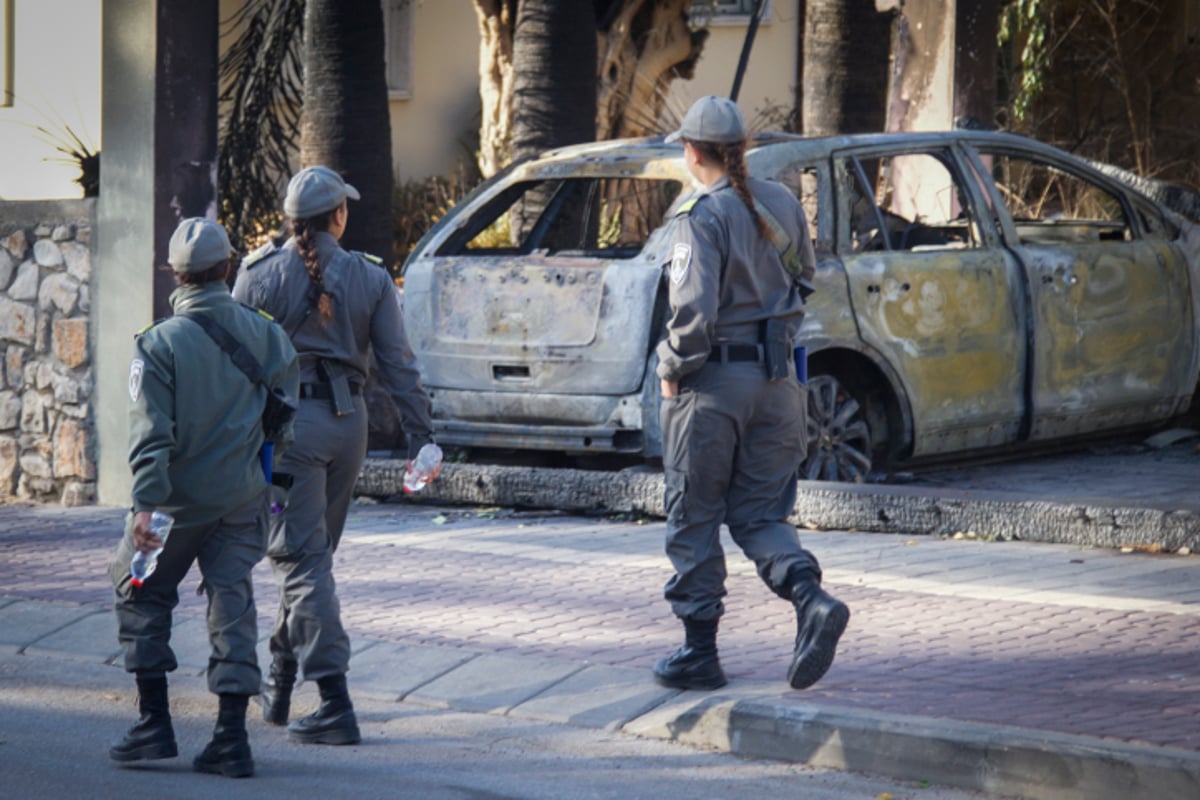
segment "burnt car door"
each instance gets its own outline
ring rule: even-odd
[[[862,341],[890,365],[902,384],[898,394],[910,404],[913,434],[911,457],[1010,444],[1019,439],[1026,405],[1025,391],[1027,309],[1019,263],[1001,247],[988,215],[980,215],[979,189],[963,179],[963,168],[951,143],[937,142],[840,151],[833,155],[837,192],[837,246],[850,286],[850,293]]]
[[[637,435],[622,440],[622,429],[639,430],[644,421],[627,417],[641,408],[629,399],[642,389],[648,354],[659,331],[653,329],[653,306],[661,277],[661,264],[642,251],[682,188],[682,181],[668,176],[588,172],[589,162],[581,160],[541,173],[519,170],[457,214],[445,230],[437,231],[405,268],[405,299],[410,335],[432,397],[439,440],[452,444],[566,450],[638,450],[644,445]]]
[[[1181,249],[1173,242],[1169,224],[1148,205],[1141,213],[1130,195],[1104,176],[1055,153],[1002,145],[978,144],[977,169],[993,177],[992,205],[1013,253],[1021,260],[1027,273],[1032,312],[1031,440],[1043,440],[1109,429],[1143,425],[1171,417],[1185,409],[1193,391],[1191,372],[1196,347],[1187,261]]]

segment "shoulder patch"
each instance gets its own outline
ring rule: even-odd
[[[242,266],[248,269],[269,255],[273,254],[278,249],[273,242],[269,241],[246,256],[242,261]]]
[[[671,281],[676,285],[681,284],[686,277],[690,266],[692,255],[692,250],[689,244],[683,243],[675,243],[669,272]]]
[[[143,359],[139,358],[134,358],[131,362],[128,386],[131,402],[137,402],[141,394],[142,381],[145,369],[145,363]]]

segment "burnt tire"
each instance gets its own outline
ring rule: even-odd
[[[807,419],[807,456],[801,470],[802,477],[811,480],[854,482],[865,482],[873,466],[873,444],[865,402],[833,375],[813,375],[808,382]]]

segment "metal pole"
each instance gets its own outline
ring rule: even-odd
[[[730,95],[730,99],[736,103],[739,94],[742,80],[749,58],[750,53],[759,24],[766,7],[766,0],[756,0],[754,9],[751,15]]]

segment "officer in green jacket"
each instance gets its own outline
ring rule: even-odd
[[[130,465],[133,474],[132,505],[124,535],[110,565],[119,635],[126,670],[136,675],[141,718],[109,751],[113,761],[128,762],[175,757],[177,750],[169,713],[166,674],[178,666],[170,644],[173,608],[178,604],[178,585],[197,561],[208,600],[208,632],[212,648],[207,675],[209,689],[219,696],[219,715],[212,740],[192,764],[197,771],[244,777],[253,774],[253,761],[244,724],[248,698],[259,691],[261,676],[256,657],[257,618],[250,572],[265,554],[268,525],[267,483],[259,455],[264,442],[262,418],[269,386],[295,398],[299,388],[298,357],[285,332],[267,316],[234,302],[226,283],[232,249],[223,227],[203,218],[184,219],[170,240],[168,260],[180,285],[169,298],[175,315],[140,332],[129,376]],[[135,551],[150,552],[164,543],[148,527],[155,509],[172,515],[176,521],[153,573],[139,587],[131,583],[130,563]],[[262,367],[262,381],[254,383],[201,325],[189,317],[200,316],[222,328]],[[277,434],[276,447],[287,447],[290,432]]]

